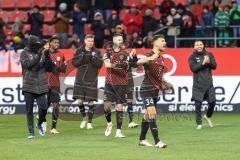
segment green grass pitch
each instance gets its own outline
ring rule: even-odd
[[[79,127],[80,121],[67,121],[59,120],[58,127],[62,134],[56,135],[49,135],[49,131],[45,137],[40,137],[36,133],[36,138],[32,140],[27,140],[26,115],[6,116],[0,116],[0,160],[86,160],[171,160],[240,160],[240,114],[216,113],[213,118],[214,128],[208,128],[205,122],[202,130],[196,130],[195,127],[194,114],[187,118],[183,118],[173,119],[171,114],[166,117],[158,119],[158,128],[161,139],[169,146],[165,149],[150,148],[138,146],[138,139],[140,128],[128,129],[127,127],[126,118],[123,127],[123,133],[128,137],[124,139],[118,139],[114,138],[115,132],[115,126],[112,134],[109,138],[104,136],[105,124],[104,116],[94,119],[94,130],[80,129]],[[149,129],[148,136],[148,140],[153,144],[153,140]],[[115,114],[111,117],[115,122]],[[51,119],[48,115],[48,125]],[[140,119],[135,121],[140,123]]]

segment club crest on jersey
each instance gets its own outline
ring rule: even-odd
[[[60,61],[61,57],[56,57],[57,61]]]
[[[121,55],[119,56],[120,60],[124,60],[124,55]]]

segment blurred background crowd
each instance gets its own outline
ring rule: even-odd
[[[113,33],[122,33],[132,48],[152,48],[152,35],[160,33],[166,36],[168,47],[192,47],[192,41],[195,39],[204,39],[207,47],[238,47],[240,44],[240,7],[237,0],[0,0],[0,50],[15,50],[24,48],[28,37],[31,34],[38,36],[41,38],[47,38],[54,34],[58,35],[61,40],[61,48],[76,48],[82,45],[85,34],[94,34],[95,38],[95,47],[102,48],[104,44],[111,40]]]

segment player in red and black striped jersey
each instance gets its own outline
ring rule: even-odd
[[[52,72],[48,72],[47,74],[48,84],[49,86],[48,99],[49,106],[52,102],[53,107],[52,116],[52,123],[51,132],[52,134],[56,134],[60,133],[56,130],[56,126],[59,114],[59,109],[60,103],[59,105],[60,99],[60,78],[59,80],[60,73],[65,73],[66,71],[66,61],[63,53],[58,50],[60,45],[60,41],[58,37],[54,35],[50,38],[48,43],[49,45],[49,54],[52,61],[55,65],[55,66]],[[45,128],[45,127],[46,126],[42,127]]]
[[[153,47],[152,51],[148,54],[147,53],[146,58],[139,59],[137,62],[138,65],[143,65],[145,70],[145,76],[141,86],[140,93],[142,99],[143,99],[146,110],[144,117],[142,120],[142,124],[140,138],[140,143],[138,144],[145,146],[152,146],[146,139],[146,135],[149,128],[150,128],[155,142],[155,147],[160,148],[165,148],[167,145],[161,141],[160,140],[158,135],[158,131],[156,123],[156,115],[157,113],[156,108],[156,104],[154,103],[154,99],[159,96],[158,95],[159,91],[164,91],[170,89],[172,86],[164,80],[163,75],[163,73],[167,71],[167,68],[165,67],[163,58],[161,54],[165,49],[166,47],[166,42],[163,36],[161,35],[156,35],[153,39]]]
[[[105,115],[107,122],[107,127],[105,132],[105,136],[109,136],[111,133],[112,128],[111,115],[111,111],[112,103],[115,103],[115,106],[117,118],[117,126],[116,137],[118,138],[122,138],[126,137],[122,134],[121,130],[123,117],[123,104],[126,103],[126,97],[128,82],[128,53],[124,46],[123,41],[123,36],[119,34],[117,34],[113,36],[113,46],[105,50],[105,52],[104,57],[103,57],[106,68],[105,91],[104,90],[105,98],[104,103]]]

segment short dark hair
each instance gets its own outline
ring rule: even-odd
[[[160,34],[158,35],[153,36],[153,42],[154,42],[160,38],[165,39],[164,35]]]
[[[112,36],[114,37],[118,37],[119,36],[123,37],[123,35],[119,33],[116,33]]]
[[[204,44],[203,40],[198,39],[194,41],[194,45],[196,42],[202,42]]]
[[[88,39],[89,38],[93,39],[94,37],[95,36],[91,34],[87,34],[87,36],[86,34],[84,39]]]
[[[206,4],[204,7],[203,5],[203,9],[207,9],[209,12],[209,8]]]
[[[52,42],[54,40],[59,40],[60,42],[60,40],[59,36],[55,35],[53,35],[49,40],[49,42]]]
[[[34,5],[33,9],[34,8],[35,8],[39,10],[40,10],[40,7],[38,5]]]

